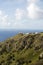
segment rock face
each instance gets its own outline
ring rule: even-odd
[[[15,36],[8,39],[3,42],[0,42],[0,65],[43,65],[43,33],[38,33],[36,34],[32,33],[34,34],[30,33],[32,34],[26,34],[20,33]]]
[[[43,52],[39,55],[39,59],[43,59]]]

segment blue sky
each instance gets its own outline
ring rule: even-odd
[[[0,0],[0,29],[32,29],[43,30],[43,0]]]

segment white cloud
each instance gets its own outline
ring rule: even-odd
[[[43,10],[39,8],[40,7],[36,5],[36,2],[38,2],[38,0],[31,0],[29,5],[27,7],[27,16],[31,19],[36,19],[43,18]],[[28,0],[28,1],[29,1],[30,0]]]
[[[24,10],[22,10],[18,8],[17,7],[15,15],[16,19],[17,20],[21,20],[23,18],[24,14]]]
[[[39,8],[39,5],[38,7],[36,3],[40,0],[27,0],[28,2],[26,8],[25,7],[23,11],[20,7],[16,9],[14,15],[12,16],[9,15],[9,16],[5,14],[1,9],[0,11],[0,29],[42,29],[43,27],[43,21],[42,23],[39,19],[43,18],[43,10]],[[23,0],[19,0],[17,1],[23,2]],[[21,6],[21,5],[20,4],[20,6]],[[16,8],[16,7],[15,6],[15,8]],[[11,12],[11,14],[12,14],[12,13]],[[29,18],[30,18],[30,19],[29,20]],[[34,20],[31,20],[32,19]],[[35,19],[36,19],[36,20],[35,21]],[[38,20],[37,21],[37,19],[38,19]],[[39,23],[39,21],[40,21],[40,22]]]
[[[2,15],[2,22],[6,22],[7,20],[8,15],[4,15],[3,17]]]
[[[9,25],[8,19],[8,15],[4,15],[6,14],[1,10],[0,11],[0,28],[7,28]]]

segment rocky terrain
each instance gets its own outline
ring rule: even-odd
[[[2,42],[0,42],[0,65],[43,65],[43,33],[42,32],[40,33],[31,33],[27,34],[29,33],[26,34],[20,33]]]

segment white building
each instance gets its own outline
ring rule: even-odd
[[[35,32],[35,34],[38,34],[38,32]]]

